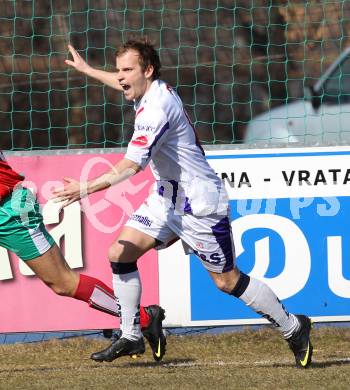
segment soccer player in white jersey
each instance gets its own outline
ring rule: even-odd
[[[21,184],[25,178],[13,170],[6,160],[0,149],[0,246],[5,248],[17,254],[41,280],[57,294],[87,302],[93,308],[115,316],[119,316],[119,304],[111,288],[106,285],[100,280],[85,274],[75,272],[70,268],[52,237],[45,228],[39,205],[32,192]],[[155,360],[161,360],[165,351],[165,338],[162,331],[162,321],[164,317],[164,310],[157,305],[152,305],[147,307],[140,307],[140,322],[143,333],[150,343],[151,347],[155,344],[155,340],[160,340],[162,348],[160,355],[158,349],[152,348]]]
[[[272,290],[264,283],[239,271],[235,263],[234,245],[232,239],[228,200],[223,184],[207,162],[193,127],[176,92],[168,85],[159,79],[161,66],[157,52],[147,40],[130,40],[120,47],[116,54],[116,72],[106,72],[90,67],[72,46],[68,46],[73,60],[65,60],[68,65],[122,92],[126,100],[133,101],[135,106],[135,122],[133,135],[124,158],[115,165],[113,169],[88,182],[79,182],[69,177],[64,188],[55,192],[56,198],[68,204],[86,195],[115,185],[142,170],[150,163],[156,181],[154,191],[131,217],[108,251],[112,269],[114,291],[121,305],[122,337],[103,350],[90,356],[97,361],[110,361],[124,355],[142,353],[144,346],[139,323],[139,311],[141,284],[137,266],[137,259],[152,248],[163,248],[180,238],[185,246],[196,254],[220,290],[241,300],[255,311],[273,323],[287,341],[295,356],[297,366],[305,368],[311,364],[312,348],[310,340],[311,321],[307,316],[288,313]]]

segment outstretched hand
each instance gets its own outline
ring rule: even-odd
[[[73,46],[69,44],[68,47],[70,53],[74,61],[66,59],[65,62],[66,64],[71,66],[75,68],[78,71],[83,73],[87,73],[90,68],[91,68],[87,63],[80,55]]]
[[[64,183],[65,183],[63,188],[56,188],[52,191],[53,195],[54,202],[64,202],[61,207],[65,207],[74,202],[77,201],[87,195],[86,187],[87,187],[86,183],[81,183],[75,179],[69,178],[63,178]]]

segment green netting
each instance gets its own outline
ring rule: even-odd
[[[349,44],[350,1],[306,1],[226,0],[59,0],[13,1],[1,0],[0,24],[0,148],[10,150],[55,149],[126,146],[132,132],[133,111],[119,93],[66,67],[67,45],[70,41],[92,65],[108,70],[113,70],[115,48],[133,34],[145,34],[154,41],[159,50],[163,65],[162,77],[178,90],[204,144],[251,142],[261,140],[266,143],[282,141],[293,142],[344,142],[349,136],[348,106],[350,67],[345,60],[322,86],[306,94],[304,88],[315,84],[328,67]],[[268,110],[280,106],[280,111]],[[256,116],[266,111],[265,116]]]

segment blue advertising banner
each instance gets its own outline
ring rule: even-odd
[[[249,274],[265,249],[268,253],[268,262],[264,276],[268,284],[268,279],[281,277],[285,271],[287,261],[293,261],[293,256],[287,259],[288,251],[293,251],[294,241],[301,239],[306,241],[304,257],[312,259],[310,268],[307,260],[285,281],[290,288],[290,293],[283,301],[288,310],[294,313],[303,313],[313,317],[346,316],[350,315],[350,197],[339,197],[328,201],[323,198],[304,198],[304,207],[297,216],[293,217],[290,207],[290,199],[274,199],[275,206],[273,215],[287,220],[289,224],[295,224],[299,230],[294,240],[287,240],[283,234],[292,234],[287,231],[282,232],[277,225],[282,220],[276,219],[276,226],[253,226],[242,235],[242,243],[244,250],[237,258],[237,265],[244,272]],[[191,317],[193,321],[213,319],[217,320],[237,318],[235,319],[261,318],[253,312],[238,300],[222,293],[216,288],[205,270],[195,256],[191,255],[190,262],[191,288]],[[255,212],[267,219],[272,211],[269,207],[270,200],[263,200],[260,207]],[[232,216],[234,220],[244,217],[237,212],[237,201],[231,201]],[[293,288],[299,276],[306,274],[306,283],[298,289]],[[327,215],[332,208],[339,210],[335,215]],[[257,244],[266,241],[266,249]]]
[[[244,272],[265,282],[273,289],[289,311],[309,315],[316,321],[350,321],[350,147],[320,147],[284,149],[219,151],[207,153],[208,161],[223,180],[229,195],[232,220],[232,228],[238,267]],[[188,284],[181,284],[182,292],[174,283],[173,292],[178,289],[186,307],[177,322],[175,313],[169,315],[173,322],[185,325],[220,325],[261,323],[265,321],[240,301],[218,290],[205,269],[195,255],[187,256],[187,261],[179,261],[181,268],[178,272]],[[176,267],[175,262],[170,268],[173,276]],[[174,308],[180,311],[179,304],[174,303]],[[168,287],[172,283],[168,278]]]

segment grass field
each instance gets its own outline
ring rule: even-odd
[[[86,338],[76,338],[64,341],[54,340],[37,343],[4,345],[0,345],[0,389],[131,389],[260,389],[276,390],[281,389],[350,389],[350,328],[320,328],[313,330],[314,362],[310,369],[304,370],[295,368],[293,356],[277,332],[270,329],[253,330],[215,335],[169,336],[167,352],[162,363],[154,363],[149,347],[141,358],[135,360],[128,357],[121,358],[111,363],[94,363],[89,357],[91,353],[104,347],[110,341]]]

